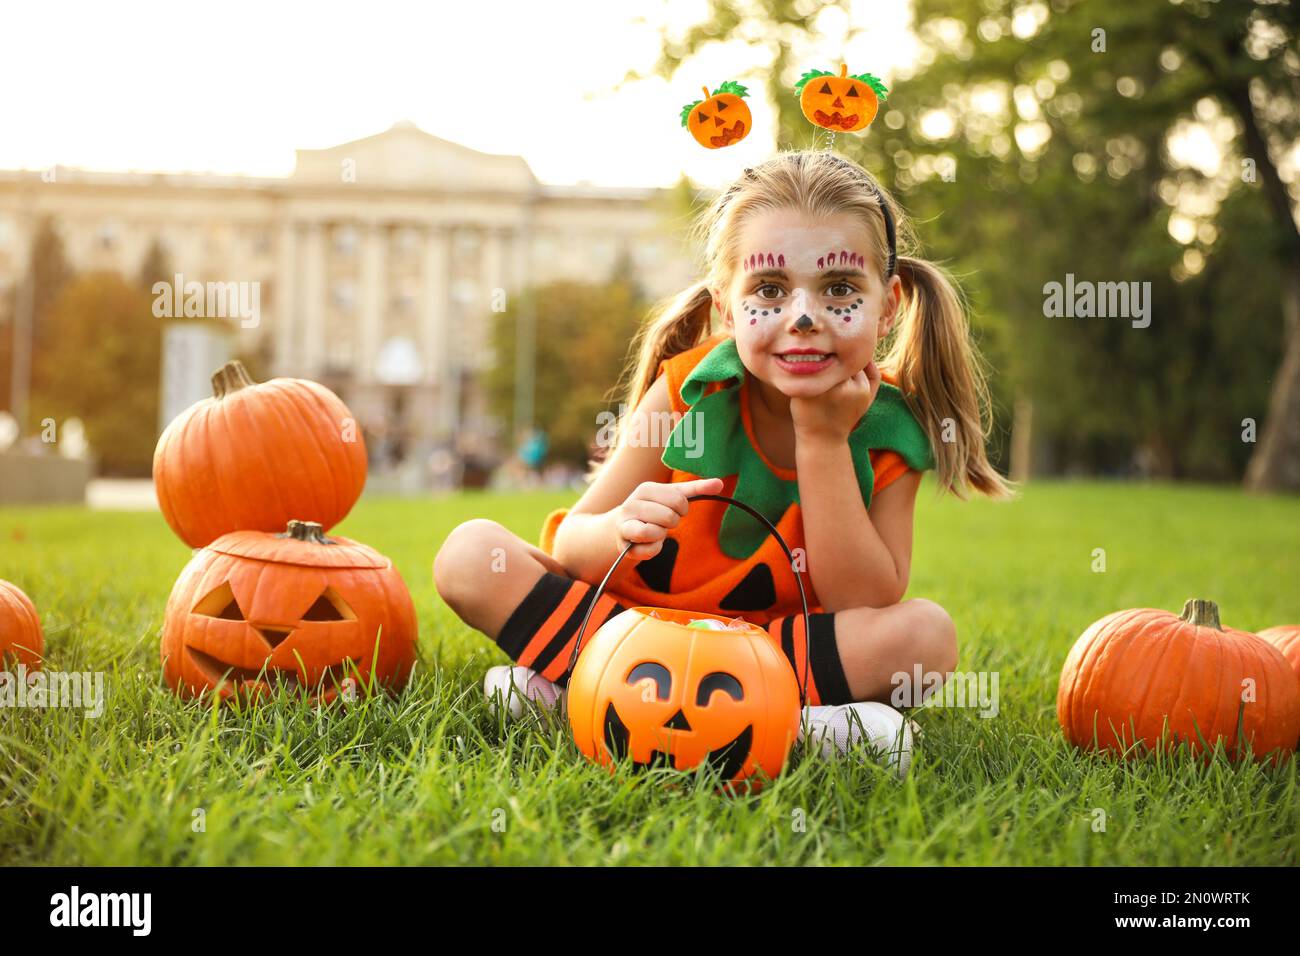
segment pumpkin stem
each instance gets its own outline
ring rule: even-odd
[[[1218,606],[1214,601],[1201,599],[1188,599],[1180,616],[1182,620],[1197,626],[1205,626],[1212,627],[1217,630],[1222,630]]]
[[[256,384],[254,380],[250,377],[244,365],[238,359],[228,362],[214,373],[212,377],[213,390],[215,398],[222,398],[233,392]]]
[[[703,90],[705,100],[709,99],[710,95],[707,85],[702,88]]]
[[[840,77],[847,77],[847,64],[842,62],[840,74]]]
[[[285,538],[290,538],[301,541],[325,545],[336,543],[325,536],[321,524],[316,522],[292,519],[288,523],[286,531],[276,537]]]

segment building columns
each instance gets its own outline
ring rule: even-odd
[[[361,227],[360,301],[358,311],[356,381],[367,386],[375,381],[377,356],[384,335],[385,297],[386,282],[384,274],[386,231],[376,223],[367,223]]]
[[[287,376],[297,370],[294,352],[295,332],[298,323],[297,310],[298,249],[297,228],[293,222],[286,220],[280,224],[277,245],[277,287],[275,291],[274,319],[276,323],[274,372],[278,376]]]
[[[298,340],[300,346],[301,366],[305,375],[312,378],[319,378],[324,368],[327,307],[325,227],[319,222],[307,224],[304,237],[303,264],[302,333]]]
[[[473,318],[473,327],[476,333],[471,348],[470,364],[477,372],[487,368],[492,364],[494,348],[492,333],[497,307],[504,308],[508,306],[507,292],[515,287],[507,262],[509,241],[507,232],[499,229],[488,229],[485,238],[484,267],[481,277],[486,293],[482,300],[482,304]]]
[[[451,237],[448,228],[432,224],[425,233],[423,256],[423,298],[421,310],[421,350],[426,384],[435,386],[438,398],[434,419],[434,432],[439,439],[445,440],[451,437],[455,423],[457,390],[454,383],[453,351],[450,330],[449,290],[450,280]]]

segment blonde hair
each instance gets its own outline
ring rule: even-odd
[[[939,488],[963,496],[967,487],[994,498],[1007,497],[1011,487],[986,459],[985,441],[991,426],[988,392],[982,362],[971,341],[965,301],[953,280],[937,265],[904,252],[917,252],[917,242],[898,205],[861,166],[825,150],[782,152],[751,169],[711,202],[692,229],[703,254],[704,277],[677,295],[657,305],[632,342],[634,358],[623,381],[625,408],[634,411],[657,378],[660,363],[703,342],[712,332],[712,288],[728,288],[740,256],[739,242],[743,223],[756,212],[792,208],[817,216],[847,213],[863,219],[872,241],[871,257],[881,278],[886,278],[889,253],[882,203],[888,203],[897,234],[896,272],[902,283],[902,302],[884,354],[877,360],[881,370],[893,376],[927,435],[934,453]],[[592,479],[604,463],[593,463]]]

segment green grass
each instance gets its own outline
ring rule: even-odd
[[[22,586],[42,609],[50,669],[107,671],[108,707],[99,720],[68,710],[0,710],[0,862],[12,864],[595,864],[1284,864],[1300,860],[1300,792],[1294,760],[1279,768],[1166,756],[1122,763],[1076,752],[1064,744],[1053,711],[1060,666],[1076,635],[1103,613],[1129,606],[1179,608],[1190,595],[1218,600],[1226,624],[1250,630],[1300,619],[1300,500],[1244,496],[1232,490],[1107,484],[1036,484],[1012,505],[921,498],[911,593],[944,603],[959,624],[962,669],[1000,673],[1000,714],[983,720],[971,709],[927,709],[917,717],[926,731],[910,776],[901,784],[872,763],[802,759],[757,798],[717,797],[704,779],[671,789],[654,779],[609,775],[583,761],[566,732],[529,723],[502,726],[487,713],[480,687],[482,671],[505,658],[487,639],[462,625],[437,598],[428,571],[438,543],[460,520],[488,515],[534,541],[543,514],[574,495],[463,496],[427,501],[365,500],[338,530],[392,556],[411,588],[421,621],[421,661],[404,694],[323,711],[289,698],[241,714],[180,702],[160,684],[158,640],[166,594],[189,554],[157,516],[62,509],[0,509],[0,576]],[[1095,548],[1106,549],[1106,571],[1092,571]],[[1105,832],[1092,832],[1097,809],[1105,811]],[[195,810],[203,810],[206,830],[194,832]]]

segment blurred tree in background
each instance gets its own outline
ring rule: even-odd
[[[536,327],[535,423],[545,430],[549,443],[548,459],[585,469],[598,428],[597,414],[608,409],[617,413],[615,386],[629,357],[629,346],[649,306],[632,282],[612,281],[601,285],[562,280],[513,297],[507,310],[493,315],[493,347],[496,360],[486,380],[492,411],[504,421],[512,421],[516,370],[517,323],[527,295],[531,298]]]
[[[151,290],[156,282],[173,283],[174,271],[165,247],[159,239],[154,238],[150,243],[140,267],[137,280],[138,285],[147,290]]]
[[[1039,469],[1226,480],[1244,475],[1258,488],[1300,488],[1300,240],[1281,158],[1300,136],[1300,58],[1295,45],[1300,9],[1292,3],[1128,0],[914,0],[915,27],[923,48],[914,74],[896,80],[880,116],[865,136],[839,135],[832,148],[857,160],[891,187],[916,223],[928,257],[947,264],[972,296],[974,333],[992,365],[998,434],[1010,429],[1011,409],[1032,410],[1034,459]],[[827,146],[826,136],[803,119],[792,86],[805,69],[839,67],[806,59],[818,12],[835,3],[758,0],[741,8],[710,0],[707,17],[683,36],[665,36],[657,72],[670,78],[684,61],[715,40],[744,40],[764,66],[737,78],[770,102],[781,148]],[[1096,282],[1151,282],[1150,327],[1117,318],[1047,318],[1044,286],[1067,276]],[[1259,424],[1259,443],[1242,440],[1247,418]],[[872,64],[849,63],[851,71],[872,70]]]
[[[50,306],[45,320],[50,334],[34,353],[32,417],[38,420],[49,417],[61,422],[73,415],[81,419],[101,474],[148,477],[156,438],[162,323],[153,316],[151,292],[110,272],[94,272],[75,277]]]
[[[32,284],[32,305],[31,350],[33,358],[56,337],[57,333],[50,318],[51,307],[73,276],[73,271],[67,259],[62,240],[53,220],[45,217],[37,226],[25,281]],[[0,312],[5,320],[0,328],[0,408],[11,410],[14,337],[22,288],[16,283],[6,296]],[[29,401],[27,421],[19,423],[22,433],[27,433],[42,416],[36,415]],[[33,360],[30,386],[34,395],[41,386],[41,371]]]

